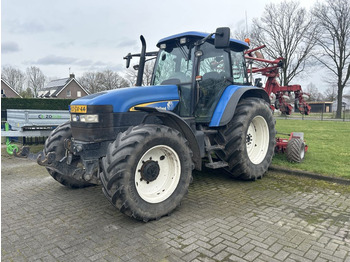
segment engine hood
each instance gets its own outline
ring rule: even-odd
[[[73,101],[71,105],[113,105],[113,112],[126,112],[130,110],[132,111],[134,106],[147,106],[165,108],[163,109],[171,110],[175,107],[179,100],[179,93],[177,85],[165,85],[161,86],[146,86],[136,87],[122,88],[98,93],[86,96]]]

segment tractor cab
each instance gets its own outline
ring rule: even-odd
[[[182,117],[195,117],[197,123],[209,123],[212,118],[215,109],[226,87],[234,85],[238,86],[249,85],[244,55],[244,50],[248,48],[247,43],[237,40],[229,38],[230,32],[229,28],[218,28],[216,32],[211,34],[196,32],[186,32],[161,39],[157,44],[159,48],[152,78],[151,85],[157,86],[168,85],[174,85],[178,86],[180,99],[179,104],[174,112]],[[142,55],[140,61],[139,74],[143,73],[141,72]],[[144,54],[154,54],[154,52]]]

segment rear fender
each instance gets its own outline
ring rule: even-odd
[[[209,126],[212,127],[216,127],[223,126],[229,123],[234,115],[235,111],[237,105],[240,100],[249,97],[256,97],[264,99],[266,102],[270,103],[269,95],[264,91],[266,90],[255,87],[249,87],[233,86],[234,85],[227,87],[220,99],[217,105],[210,123]]]
[[[148,117],[155,116],[159,118],[165,125],[175,129],[182,133],[183,135],[189,143],[189,146],[193,153],[193,157],[192,158],[196,169],[201,171],[202,162],[201,158],[205,155],[204,146],[204,135],[199,134],[195,135],[193,131],[189,125],[180,117],[174,113],[166,110],[148,107],[135,107],[136,110],[144,111],[149,113],[145,118],[143,122],[145,122]]]

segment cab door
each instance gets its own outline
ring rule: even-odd
[[[196,79],[198,92],[197,95],[197,103],[195,109],[195,113],[196,121],[205,123],[210,121],[216,106],[220,98],[226,87],[232,83],[232,75],[230,51],[223,49],[216,49],[211,43],[206,43],[201,46],[202,55],[201,55],[199,60],[198,71]]]

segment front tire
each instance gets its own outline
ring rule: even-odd
[[[139,125],[141,126],[131,127],[123,133],[120,133],[114,142],[108,146],[106,157],[102,158],[103,173],[101,177],[104,193],[111,203],[123,213],[139,220],[147,221],[157,219],[170,213],[179,205],[187,192],[192,176],[193,163],[192,162],[192,154],[184,137],[176,130],[169,127],[158,125]]]
[[[270,107],[264,100],[257,98],[248,98],[240,101],[236,108],[235,114],[230,122],[224,127],[220,129],[216,139],[218,143],[225,146],[224,150],[217,153],[220,158],[229,164],[227,171],[235,178],[246,180],[255,180],[262,177],[267,170],[272,160],[275,146],[275,122]]]
[[[70,122],[67,122],[57,127],[54,131],[52,131],[45,143],[45,146],[43,152],[46,157],[50,152],[54,152],[56,157],[55,162],[59,161],[64,157],[66,153],[66,149],[64,147],[64,139],[71,139],[72,135]],[[63,185],[70,188],[83,188],[89,186],[96,185],[83,180],[84,179],[79,180],[71,176],[60,173],[49,168],[46,169],[52,177],[57,181]],[[82,165],[79,157],[74,157],[74,158],[71,164],[76,167]]]

